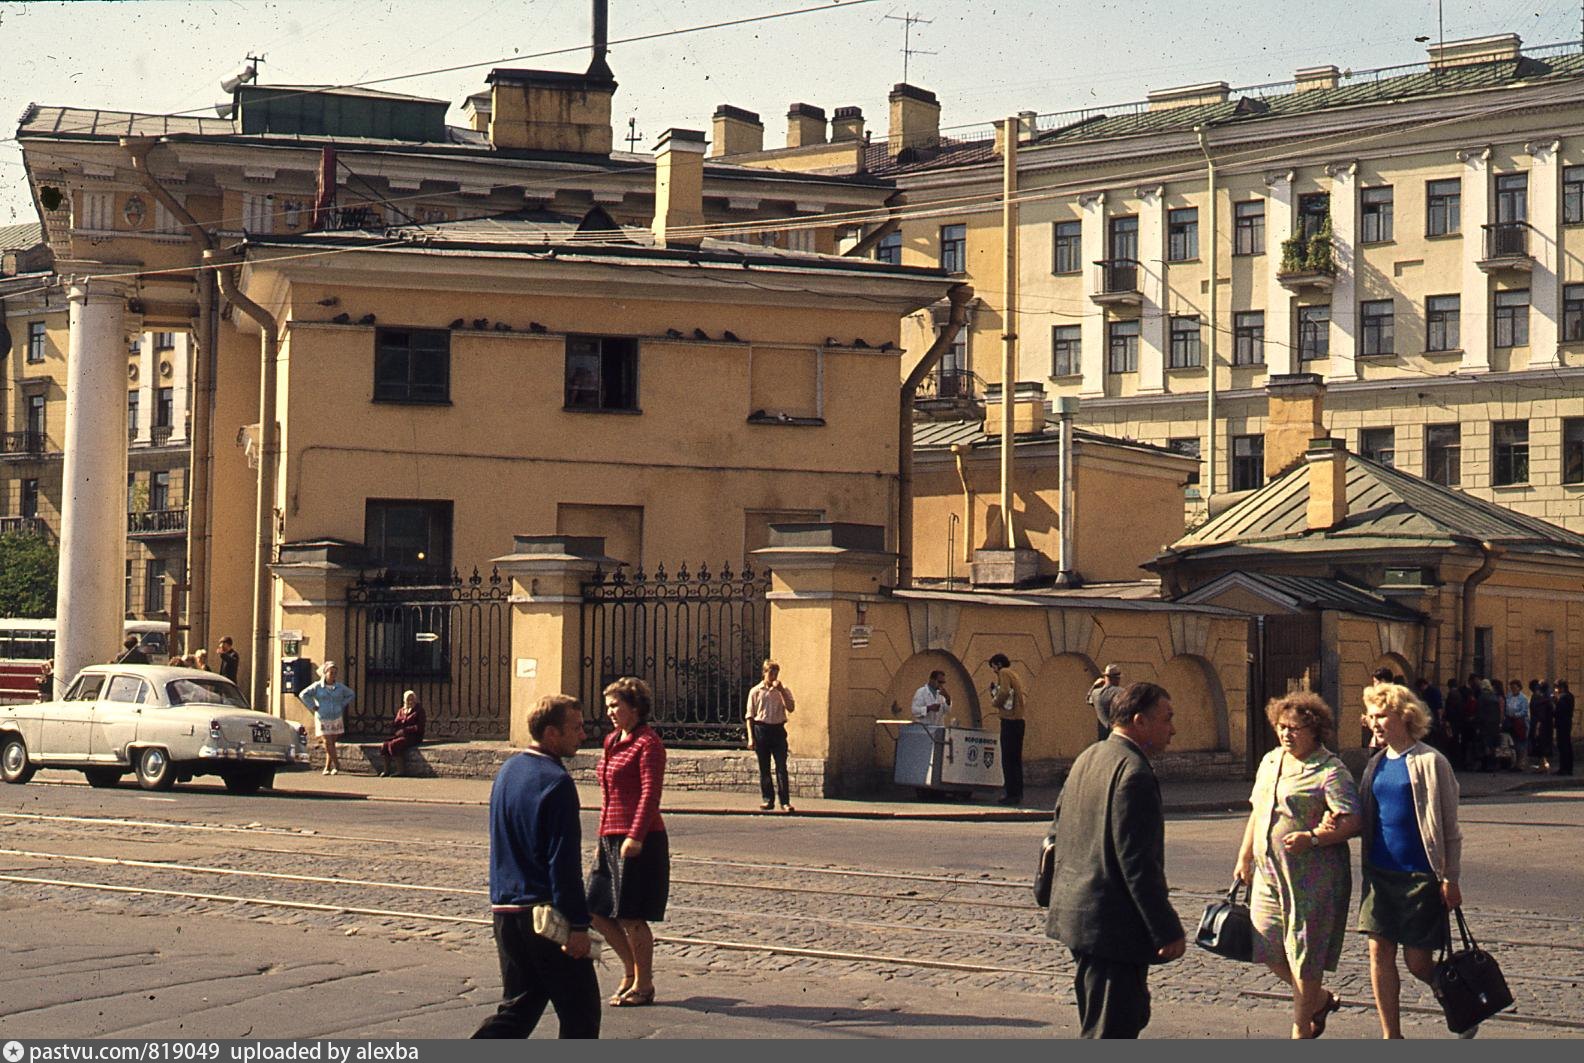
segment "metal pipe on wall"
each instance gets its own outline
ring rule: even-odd
[[[1199,125],[1195,130],[1206,164],[1208,254],[1207,265],[1209,279],[1207,307],[1209,330],[1207,362],[1206,413],[1207,417],[1206,462],[1203,494],[1207,505],[1215,493],[1217,469],[1217,436],[1218,310],[1218,234],[1216,176],[1215,162],[1209,151],[1208,125]]]
[[[1018,211],[1014,199],[1017,188],[1018,141],[1021,133],[1020,121],[1016,116],[1003,119],[1003,164],[1002,231],[1004,255],[1003,268],[1003,342],[1001,376],[1002,428],[1000,451],[1001,488],[1000,493],[1004,549],[1011,550],[1016,547],[1013,510],[1014,468],[1014,402],[1016,386],[1017,238]]]
[[[1054,584],[1059,587],[1076,587],[1081,585],[1081,580],[1075,569],[1074,521],[1075,517],[1075,504],[1073,419],[1079,404],[1078,397],[1063,396],[1056,399],[1056,408],[1060,418],[1059,499],[1058,572]]]

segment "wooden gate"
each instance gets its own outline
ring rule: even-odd
[[[1250,765],[1255,765],[1263,755],[1278,744],[1274,732],[1266,719],[1265,708],[1269,701],[1299,689],[1317,691],[1322,688],[1321,637],[1320,615],[1315,612],[1258,617],[1254,637],[1257,643],[1252,652],[1257,673],[1249,687],[1254,693],[1248,728]]]

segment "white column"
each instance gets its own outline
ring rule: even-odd
[[[136,442],[146,445],[150,440],[157,398],[158,378],[158,357],[154,349],[154,333],[145,332],[140,335],[139,352],[139,389],[138,423],[136,427]]]
[[[1460,334],[1463,354],[1458,373],[1481,373],[1490,371],[1490,288],[1487,276],[1478,264],[1484,253],[1484,233],[1482,227],[1490,218],[1490,147],[1459,151],[1458,158],[1463,164],[1461,191],[1462,270],[1460,304]]]
[[[1560,332],[1560,213],[1559,209],[1560,169],[1559,164],[1560,140],[1549,140],[1525,145],[1532,158],[1529,179],[1529,217],[1532,230],[1529,240],[1529,250],[1534,259],[1531,277],[1531,307],[1529,323],[1530,368],[1555,368],[1560,366],[1558,343]]]
[[[1355,251],[1357,243],[1358,196],[1356,163],[1344,163],[1327,168],[1331,176],[1330,211],[1335,282],[1332,291],[1330,335],[1330,368],[1326,378],[1331,381],[1357,380],[1358,316]]]
[[[1159,394],[1165,391],[1165,368],[1167,340],[1167,320],[1165,270],[1165,216],[1164,187],[1139,188],[1139,284],[1141,297],[1138,394]]]
[[[127,525],[126,498],[127,446],[125,369],[124,292],[117,287],[98,282],[72,284],[69,291],[69,344],[65,382],[64,460],[56,616],[58,623],[55,657],[58,693],[86,665],[107,660],[119,652],[123,634],[124,566]]]
[[[1080,396],[1103,397],[1105,393],[1106,314],[1090,300],[1090,296],[1096,292],[1101,281],[1099,267],[1093,264],[1107,257],[1106,234],[1105,192],[1097,192],[1080,196],[1079,203],[1082,214],[1081,240],[1084,307],[1080,326],[1082,382]]]
[[[172,442],[185,442],[187,438],[189,417],[188,408],[189,379],[192,342],[191,334],[178,331],[175,335],[175,346],[171,354],[173,397],[173,413]]]
[[[1265,235],[1266,287],[1265,326],[1267,370],[1271,374],[1288,374],[1302,371],[1298,350],[1296,331],[1293,326],[1292,295],[1279,281],[1282,259],[1282,244],[1294,233],[1295,203],[1293,188],[1295,170],[1266,176],[1265,182],[1269,190],[1266,198]]]

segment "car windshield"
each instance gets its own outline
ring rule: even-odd
[[[219,705],[246,710],[250,708],[237,686],[224,679],[218,677],[213,679],[184,678],[170,681],[167,685],[167,692],[171,706],[186,705]]]

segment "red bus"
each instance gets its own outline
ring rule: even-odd
[[[38,685],[45,661],[53,659],[57,620],[50,619],[0,619],[0,704],[35,702],[39,700]],[[143,649],[153,661],[163,664],[169,643],[169,623],[154,621],[126,621],[125,634],[138,634]],[[62,677],[68,682],[73,677]]]

